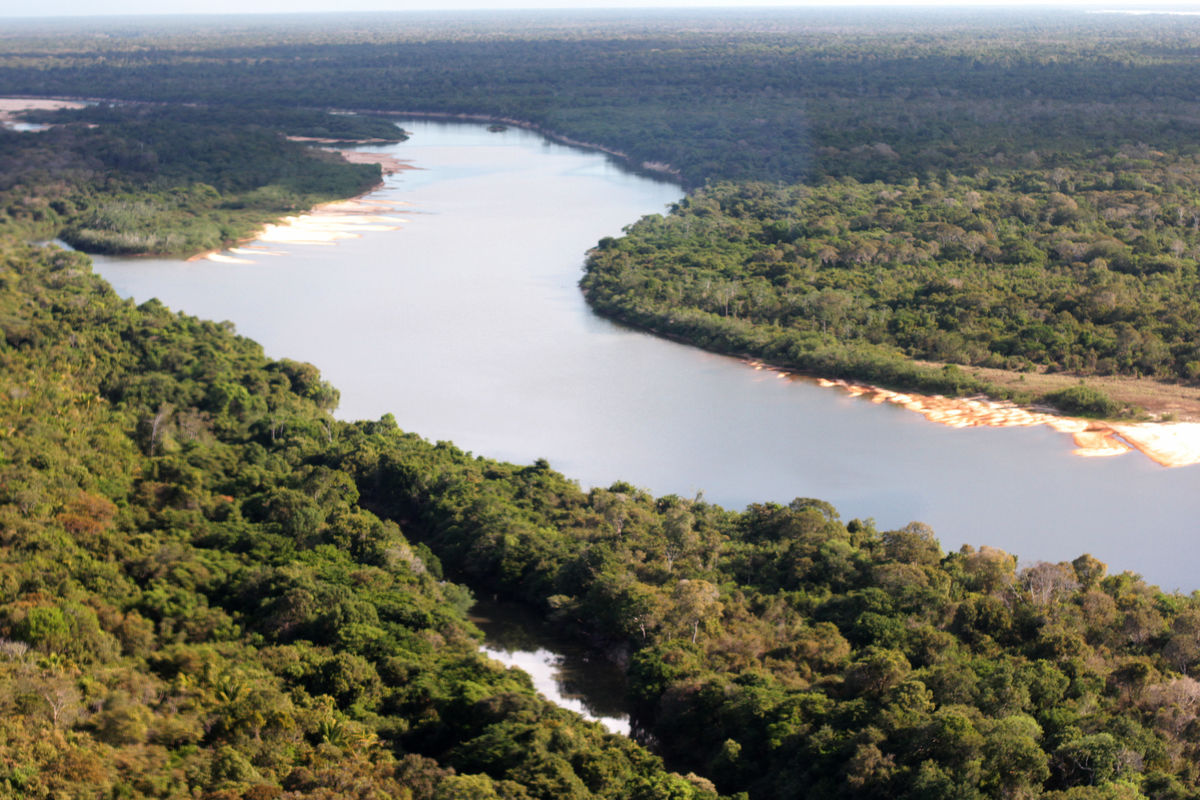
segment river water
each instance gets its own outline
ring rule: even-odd
[[[619,666],[583,644],[558,635],[528,608],[515,603],[484,598],[478,600],[470,613],[470,618],[485,634],[484,653],[508,666],[523,670],[531,676],[535,688],[550,700],[603,725],[611,732],[629,736],[631,729],[630,719],[626,709],[626,680],[624,672]]]
[[[882,530],[919,519],[933,526],[946,549],[986,544],[1015,553],[1025,562],[1069,559],[1089,551],[1116,570],[1134,570],[1166,588],[1200,589],[1194,567],[1200,555],[1200,467],[1167,470],[1135,454],[1109,459],[1075,458],[1070,439],[1045,428],[960,430],[939,426],[901,408],[872,403],[623,328],[592,315],[576,287],[586,249],[647,213],[661,213],[682,194],[676,186],[623,172],[601,154],[571,149],[517,128],[493,134],[482,125],[403,121],[412,139],[384,150],[419,167],[393,175],[371,199],[400,204],[401,230],[372,232],[332,245],[270,245],[285,255],[253,257],[255,264],[97,259],[98,270],[123,294],[140,300],[156,297],[179,311],[235,323],[240,332],[261,342],[269,355],[312,361],[343,394],[339,416],[353,420],[393,413],[402,427],[488,456],[527,463],[541,456],[586,487],[626,480],[658,494],[697,495],[730,507],[804,496],[830,500],[846,518],[873,518]]]

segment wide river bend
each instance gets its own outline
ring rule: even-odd
[[[831,501],[845,517],[873,518],[881,530],[919,520],[932,525],[946,549],[986,544],[1015,553],[1025,562],[1069,559],[1089,551],[1116,571],[1131,569],[1168,589],[1199,589],[1200,466],[1167,470],[1135,454],[1109,459],[1077,459],[1069,439],[1046,428],[956,429],[935,425],[902,408],[870,402],[620,327],[591,314],[576,285],[586,249],[647,213],[661,213],[682,194],[677,186],[624,172],[601,154],[565,147],[518,128],[494,134],[481,125],[405,120],[412,139],[384,150],[417,168],[392,175],[369,199],[387,209],[398,230],[365,230],[360,237],[325,245],[271,242],[233,255],[239,262],[96,259],[98,271],[123,295],[142,301],[156,296],[172,308],[215,320],[229,320],[274,356],[312,361],[343,394],[339,417],[358,420],[393,413],[402,428],[492,457],[527,463],[541,456],[586,487],[626,480],[658,494],[703,495],[727,507],[806,496]]]

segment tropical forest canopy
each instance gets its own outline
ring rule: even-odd
[[[479,633],[463,616],[472,601],[468,590],[442,581],[437,557],[404,536],[397,524],[364,508],[352,473],[338,466],[340,448],[375,431],[395,447],[406,440],[388,421],[349,427],[328,415],[339,396],[308,363],[267,360],[257,344],[232,334],[228,326],[173,314],[154,300],[137,308],[91,275],[86,257],[7,242],[0,257],[0,364],[0,796],[30,798],[189,797],[230,798],[699,798],[716,796],[706,781],[670,774],[645,750],[540,699],[522,673],[510,672],[478,653]],[[354,447],[356,459],[371,460],[370,448]]]
[[[698,499],[652,497],[625,483],[585,491],[541,462],[526,466],[499,463],[400,431],[392,418],[347,424],[328,415],[338,396],[310,364],[265,359],[259,347],[221,325],[171,313],[154,301],[135,308],[90,275],[85,257],[55,249],[7,244],[0,274],[0,676],[0,792],[15,797],[570,798],[841,797],[1187,798],[1197,796],[1200,599],[1165,594],[1090,557],[1019,568],[1015,557],[987,547],[947,554],[921,523],[883,532],[811,498],[731,512]],[[443,574],[538,609],[564,632],[626,657],[639,736],[665,759],[536,698],[527,680],[477,654],[478,634],[463,616],[471,594]]]
[[[604,240],[591,255],[582,284],[593,306],[604,314],[722,351],[743,353],[815,373],[957,393],[991,388],[956,369],[920,369],[907,359],[1018,370],[1045,369],[1082,376],[1122,374],[1194,382],[1200,377],[1200,274],[1196,268],[1200,249],[1200,172],[1193,158],[1175,158],[1144,148],[1081,157],[1073,167],[1025,168],[893,183],[827,179],[816,185],[775,186],[761,183],[718,183],[680,201],[668,217],[650,216],[629,227],[627,237]]]
[[[1065,564],[1028,564],[990,547],[946,553],[923,524],[883,532],[811,498],[728,511],[697,498],[652,497],[625,482],[586,491],[545,464],[503,464],[404,432],[394,419],[342,423],[329,415],[339,396],[312,365],[266,359],[258,346],[221,325],[122,300],[93,276],[85,256],[24,242],[59,235],[92,251],[186,253],[223,245],[283,213],[371,187],[380,175],[286,137],[395,140],[403,135],[377,112],[419,111],[511,117],[622,153],[636,168],[676,171],[693,192],[666,217],[649,217],[593,251],[584,287],[602,312],[716,349],[749,351],[814,370],[963,390],[980,388],[958,364],[1196,380],[1197,216],[1195,144],[1198,24],[1187,18],[874,12],[868,17],[808,11],[736,14],[375,16],[209,21],[19,22],[0,32],[0,94],[67,95],[124,102],[37,116],[50,130],[0,134],[0,797],[130,798],[795,798],[1198,798],[1200,786],[1200,598],[1164,593],[1085,554]],[[537,698],[527,680],[479,656],[468,588],[520,601],[626,664],[638,743],[613,736]],[[1106,414],[1104,399],[1077,393],[1069,399]]]

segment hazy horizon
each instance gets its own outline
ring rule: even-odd
[[[582,4],[565,0],[444,0],[435,4],[429,0],[351,0],[338,4],[325,0],[175,0],[165,3],[154,0],[46,0],[37,4],[0,0],[0,18],[35,18],[186,15],[316,14],[321,13],[486,11],[642,9],[707,9],[860,8],[868,7],[909,8],[1015,9],[1029,8],[1145,14],[1200,14],[1200,0],[1017,0],[983,0],[845,0],[838,2],[815,0],[757,0],[751,3],[738,3],[727,0],[588,0]]]

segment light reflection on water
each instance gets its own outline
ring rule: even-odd
[[[605,660],[592,650],[554,635],[535,615],[517,605],[486,600],[477,602],[470,615],[471,620],[484,631],[487,640],[482,652],[508,666],[522,669],[530,675],[537,690],[549,700],[604,725],[611,732],[629,736],[630,721],[625,709],[625,678],[619,667]]]

